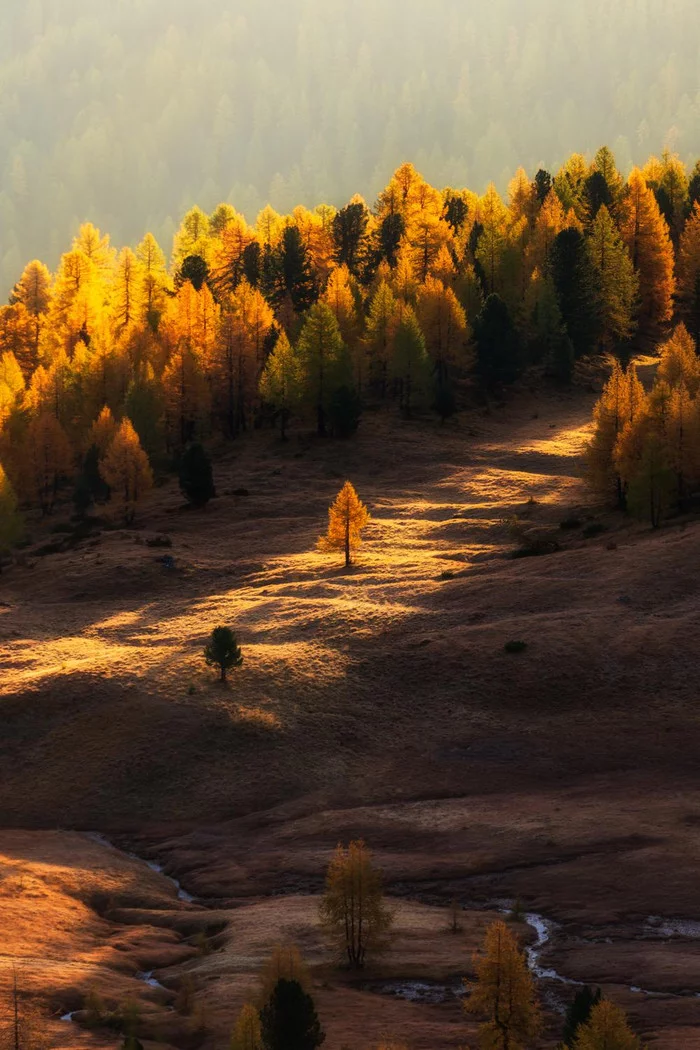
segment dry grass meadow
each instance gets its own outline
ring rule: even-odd
[[[700,524],[679,518],[655,534],[595,506],[583,480],[583,455],[594,394],[580,389],[575,394],[525,393],[515,404],[465,415],[443,426],[370,415],[351,443],[322,443],[296,437],[282,446],[268,432],[249,435],[216,464],[218,499],[202,512],[186,510],[173,482],[158,489],[132,529],[103,529],[75,546],[52,528],[64,519],[30,523],[33,543],[0,581],[0,887],[0,956],[6,980],[16,956],[22,985],[41,1009],[55,1046],[116,1046],[118,1032],[58,1020],[62,1013],[83,1008],[88,989],[95,986],[112,1005],[138,1000],[145,1043],[179,1049],[221,1046],[267,952],[278,940],[297,940],[310,962],[329,1049],[370,1046],[389,1034],[417,1050],[464,1045],[473,1035],[456,998],[440,1003],[408,1003],[376,991],[382,981],[421,980],[458,984],[496,900],[515,897],[560,925],[544,958],[563,976],[602,984],[660,1050],[700,1048],[700,938],[653,933],[648,916],[699,921],[700,827],[698,673]],[[318,928],[315,898],[335,841],[363,834],[375,849],[397,909],[398,935],[389,955],[358,982],[334,968]],[[356,566],[349,572],[314,548],[329,504],[347,476],[374,516]],[[246,662],[224,689],[201,659],[205,638],[220,623],[237,629]],[[199,901],[183,903],[166,877],[85,836],[92,829],[163,863]],[[558,1034],[557,1010],[571,989],[545,981],[551,1043]],[[195,986],[195,1007],[187,1016],[171,1008],[186,973]],[[453,896],[466,906],[459,936],[446,933],[446,905]],[[560,548],[547,556],[513,559],[512,549],[536,542]],[[135,975],[153,969],[164,988],[150,987]],[[528,645],[520,655],[503,651],[515,639]]]

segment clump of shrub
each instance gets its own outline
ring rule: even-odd
[[[512,640],[505,643],[504,648],[505,652],[511,654],[519,654],[525,652],[528,647],[526,642],[519,640]]]

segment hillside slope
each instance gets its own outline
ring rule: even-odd
[[[501,789],[629,768],[678,775],[695,768],[697,728],[694,694],[700,528],[669,526],[655,536],[611,517],[612,532],[591,540],[557,526],[575,507],[582,520],[592,514],[580,475],[590,401],[579,396],[536,400],[464,420],[455,428],[370,419],[355,442],[279,446],[270,435],[254,435],[218,468],[219,499],[202,513],[183,511],[178,491],[167,485],[143,511],[143,529],[109,531],[75,548],[40,558],[33,555],[2,578],[0,693],[6,730],[0,744],[1,819],[4,824],[128,827],[230,817],[308,795],[323,805]],[[346,476],[352,477],[374,518],[357,565],[348,575],[314,548],[329,502]],[[227,690],[220,687],[200,657],[207,633],[222,622],[240,631],[246,664]],[[521,517],[521,529],[556,539],[564,549],[547,557],[511,560],[513,515]],[[169,572],[147,541],[168,534],[176,567]],[[508,640],[525,640],[527,652],[511,656],[502,650]]]

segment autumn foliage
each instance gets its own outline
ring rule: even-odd
[[[515,936],[502,920],[488,927],[482,952],[474,957],[476,981],[467,985],[471,993],[465,1004],[466,1012],[483,1019],[479,1031],[479,1044],[482,1050],[528,1050],[541,1029],[541,1016],[535,993],[534,983],[524,955]]]
[[[326,205],[282,215],[266,206],[252,223],[227,203],[208,214],[192,207],[175,234],[170,260],[149,232],[135,248],[114,248],[108,235],[88,223],[81,227],[53,273],[37,259],[19,273],[8,304],[0,308],[0,459],[20,502],[48,514],[84,471],[86,455],[98,456],[101,472],[129,520],[150,484],[150,463],[161,472],[179,461],[186,449],[275,422],[284,438],[294,421],[325,438],[352,435],[364,406],[389,405],[406,416],[435,409],[444,421],[476,385],[496,394],[531,365],[566,383],[578,357],[602,349],[616,353],[663,337],[675,311],[695,339],[700,333],[700,215],[697,187],[676,157],[667,152],[623,178],[605,147],[590,161],[575,153],[557,173],[517,171],[504,198],[491,183],[482,195],[465,188],[434,188],[408,163],[398,168],[371,208],[359,195],[339,210]]]
[[[319,547],[323,552],[340,551],[344,553],[346,567],[350,567],[352,560],[352,553],[362,542],[362,532],[370,520],[370,515],[365,506],[359,498],[351,482],[347,481],[329,509],[329,522],[326,534],[319,539]]]
[[[372,862],[371,853],[363,841],[352,841],[348,847],[338,846],[328,867],[325,890],[320,907],[321,921],[338,953],[351,969],[363,969],[368,956],[381,952],[394,920],[384,901],[380,874]]]
[[[660,348],[660,359],[652,391],[648,395],[637,377],[634,364],[625,370],[616,362],[594,413],[594,434],[587,450],[591,481],[597,491],[607,499],[614,497],[620,505],[657,527],[667,511],[684,508],[700,482],[700,364],[695,344],[682,323]]]

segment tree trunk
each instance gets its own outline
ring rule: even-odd
[[[227,681],[227,672],[226,668],[222,663],[221,668],[221,679],[220,679],[222,683],[226,683]]]
[[[346,521],[345,534],[345,562],[346,568],[350,568],[351,564],[350,535],[350,522],[348,517]]]

